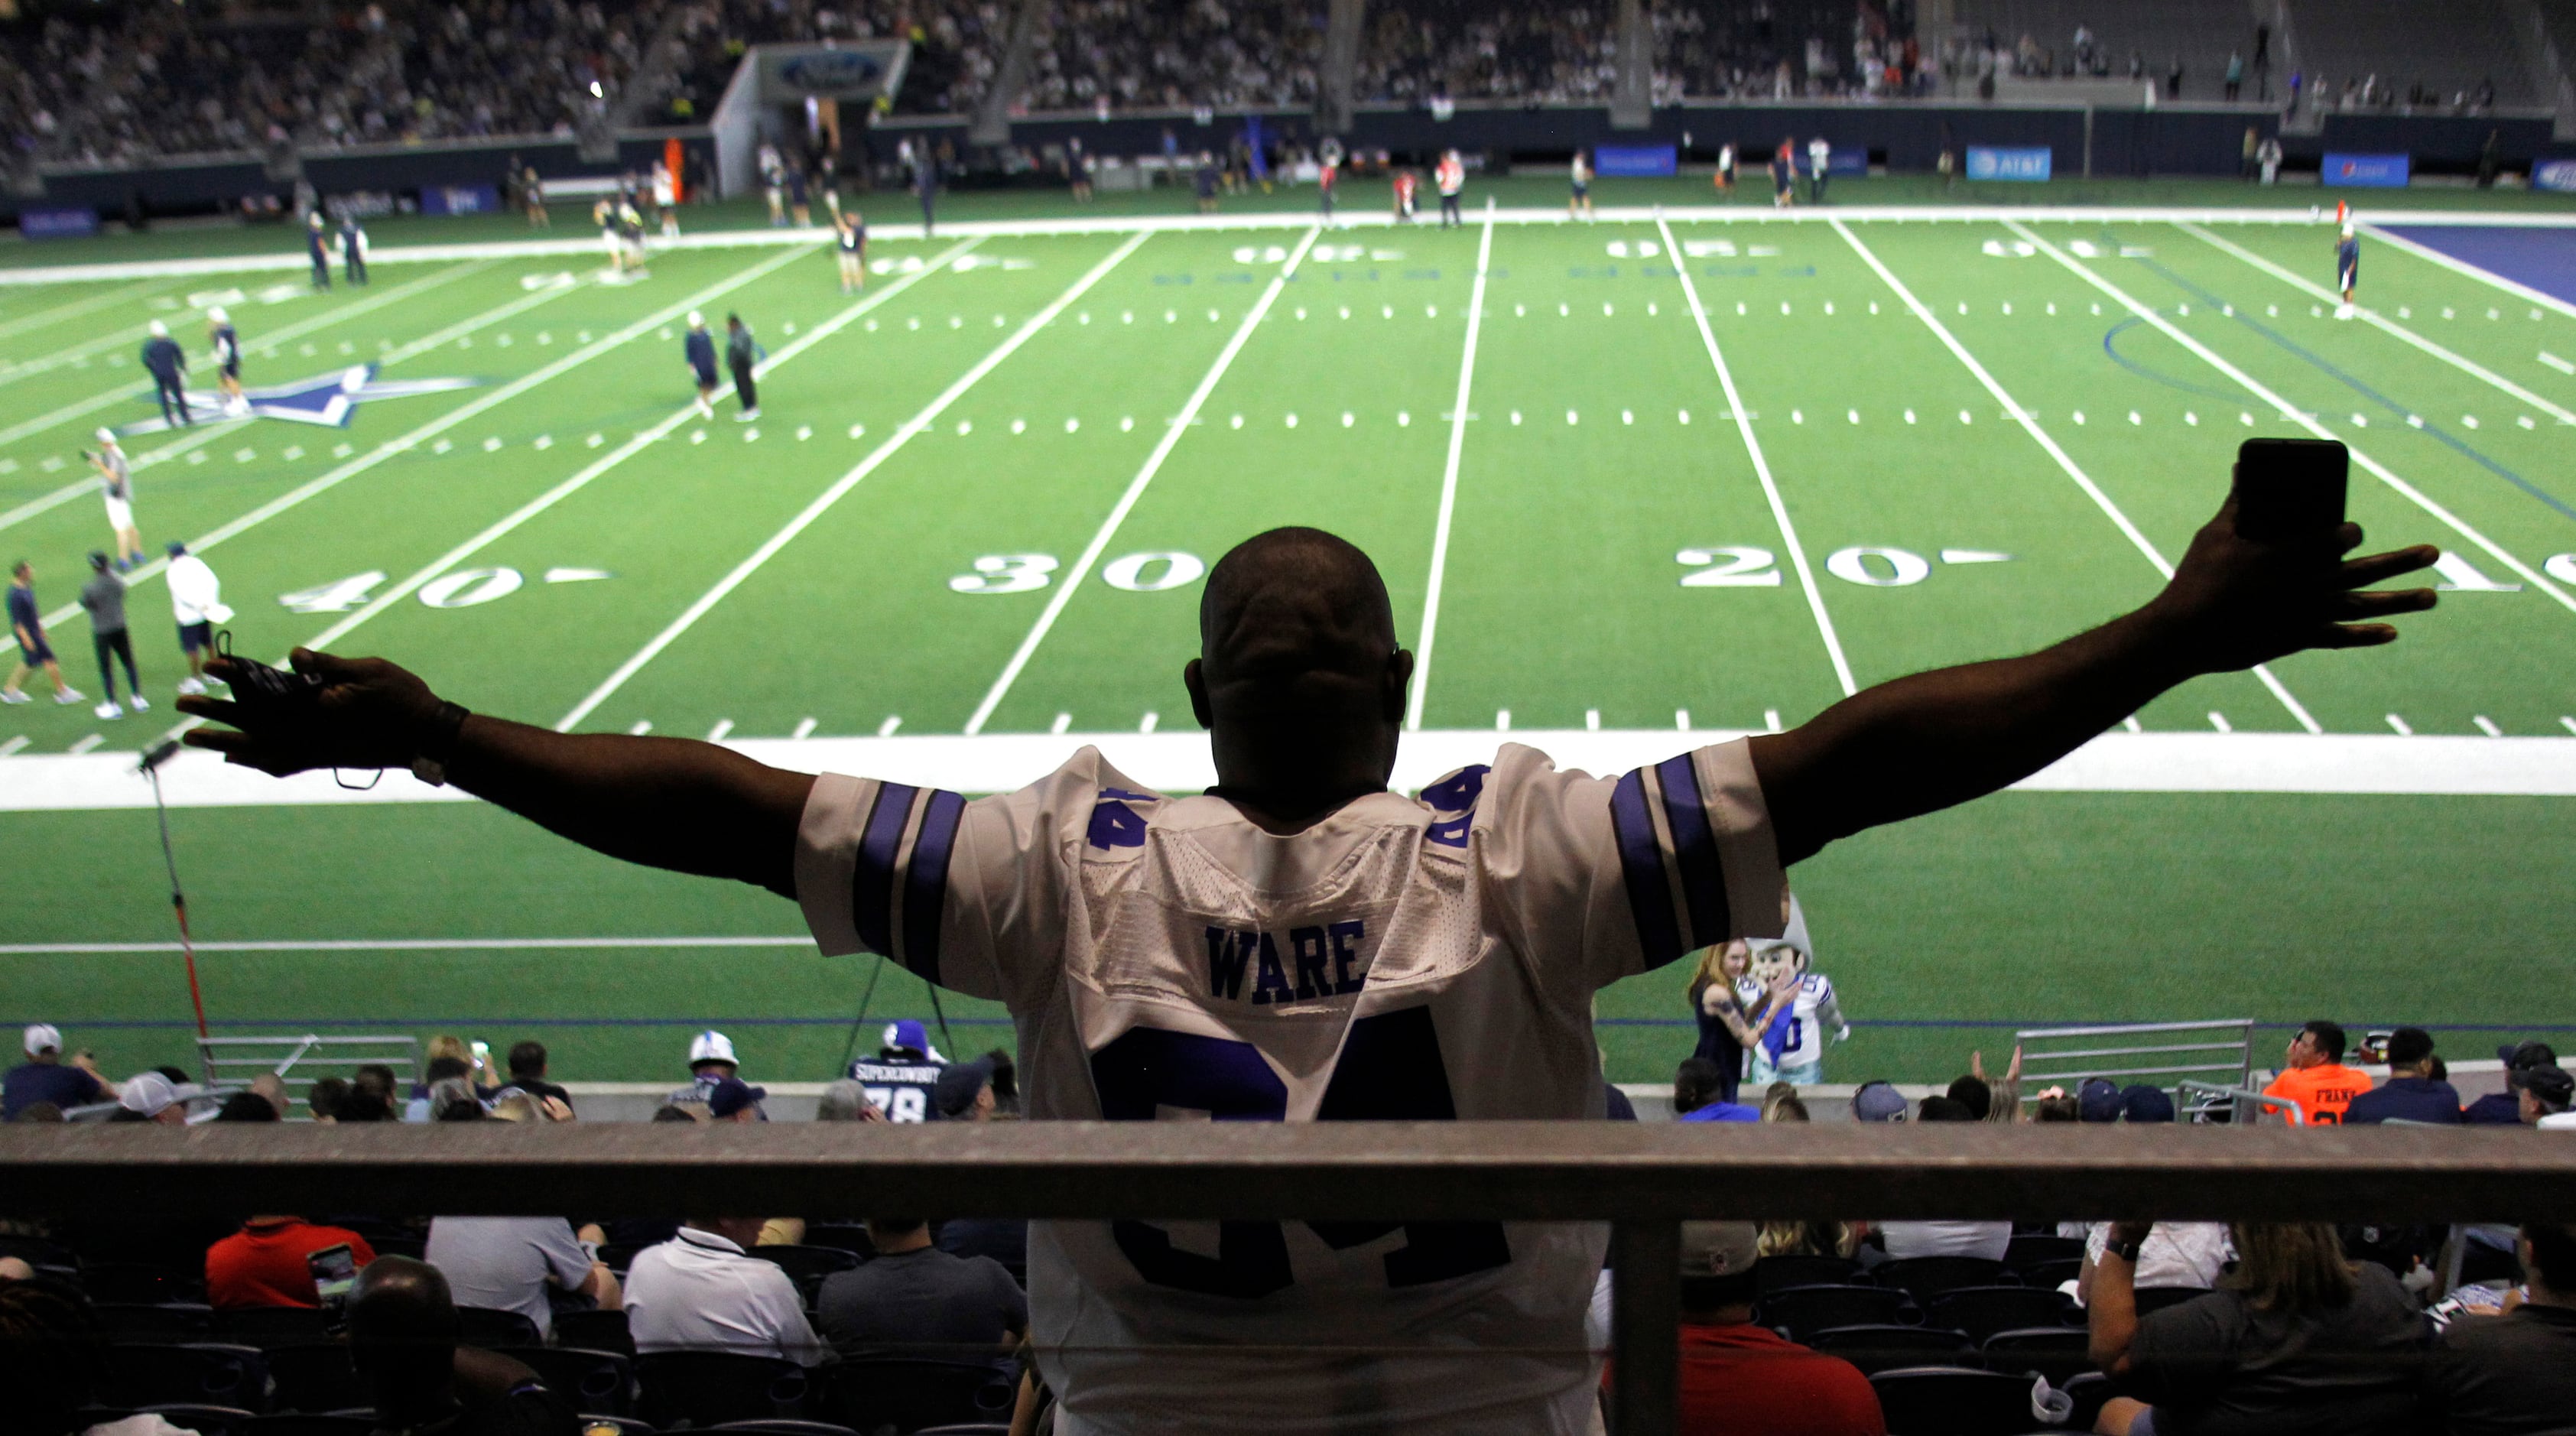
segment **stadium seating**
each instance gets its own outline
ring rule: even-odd
[[[1979,1343],[2001,1331],[2064,1324],[2072,1310],[2071,1303],[2054,1291],[2015,1286],[1959,1287],[1942,1292],[1924,1304],[1925,1325],[1962,1330]]]
[[[634,1368],[638,1386],[638,1416],[657,1427],[667,1428],[684,1421],[700,1427],[738,1420],[801,1419],[806,1413],[810,1382],[806,1371],[793,1362],[758,1356],[695,1351],[654,1353],[637,1357]]]
[[[169,1345],[113,1344],[110,1348],[110,1382],[106,1394],[114,1401],[136,1408],[169,1403],[208,1404],[254,1412],[267,1408],[267,1367],[263,1354],[255,1347],[208,1342]]]
[[[128,1342],[178,1342],[212,1339],[214,1313],[210,1307],[196,1303],[150,1303],[100,1302],[92,1308],[112,1340]]]
[[[553,1314],[554,1340],[558,1347],[608,1352],[631,1358],[635,1352],[625,1313],[621,1310],[596,1310],[592,1311],[561,1311]]]
[[[1877,1287],[1852,1285],[1819,1285],[1784,1289],[1762,1295],[1755,1306],[1755,1319],[1761,1324],[1786,1331],[1792,1339],[1802,1341],[1815,1332],[1836,1327],[1909,1324],[1913,1309],[1904,1292]]]
[[[248,1436],[371,1436],[376,1424],[372,1417],[352,1414],[323,1414],[298,1412],[254,1416],[247,1425]]]
[[[2323,84],[2336,94],[2346,80],[2376,75],[2383,90],[2400,97],[2420,80],[2447,100],[2463,92],[2474,95],[2491,82],[2498,106],[2524,106],[2543,102],[2525,55],[2532,44],[2518,33],[2499,0],[2452,0],[2442,6],[2439,24],[2426,24],[2424,6],[2411,0],[2308,0],[2293,6],[2301,62],[2312,85]]]
[[[861,1261],[853,1252],[831,1247],[782,1245],[761,1245],[751,1248],[748,1254],[779,1265],[795,1284],[806,1305],[812,1307],[823,1280],[833,1273],[855,1269]]]
[[[828,1406],[830,1415],[864,1432],[890,1426],[905,1433],[943,1424],[1007,1417],[1017,1386],[1009,1370],[991,1361],[946,1361],[884,1357],[846,1360],[834,1369]]]
[[[2052,1290],[2059,1289],[2067,1282],[2076,1280],[2080,1277],[2082,1263],[2080,1259],[2059,1260],[2039,1262],[2014,1270],[2024,1285],[2036,1288]]]
[[[488,1349],[507,1346],[534,1346],[541,1343],[542,1335],[532,1320],[519,1312],[459,1305],[457,1311],[461,1344]]]
[[[831,1248],[850,1252],[863,1259],[874,1256],[875,1248],[863,1224],[846,1222],[813,1222],[808,1225],[805,1235],[805,1246]]]
[[[232,1308],[217,1315],[216,1330],[223,1340],[264,1348],[320,1342],[328,1338],[328,1318],[319,1308],[291,1307]]]
[[[2004,1259],[2007,1268],[2018,1273],[2046,1264],[2062,1261],[2080,1261],[2086,1253],[2085,1239],[2040,1234],[2024,1233],[2011,1237]]]
[[[1859,1325],[1821,1329],[1802,1339],[1803,1344],[1849,1362],[1866,1374],[1930,1364],[1964,1365],[1976,1359],[1976,1348],[1966,1335],[1956,1330],[1895,1325]]]
[[[1958,1367],[1915,1367],[1882,1371],[1869,1376],[1885,1416],[1888,1436],[2013,1436],[2042,1425],[2031,1410],[2031,1383],[2027,1377]]]
[[[2054,73],[2063,75],[2074,62],[2072,43],[2078,25],[2089,26],[2111,75],[2126,78],[2132,55],[2142,61],[2146,74],[2161,83],[2177,58],[2186,69],[2182,99],[2207,101],[2221,98],[2225,63],[2231,52],[2242,53],[2248,65],[2246,95],[2253,94],[2254,14],[2244,0],[2159,0],[2156,4],[2103,5],[2091,0],[1958,0],[1956,19],[1981,41],[1990,30],[2003,47],[2012,48],[2027,34],[2043,52],[2053,52]],[[2286,82],[2286,71],[2278,72],[2276,82]]]
[[[2089,1353],[2089,1332],[2080,1328],[2053,1326],[2000,1331],[1987,1337],[1980,1348],[1986,1369],[2003,1372],[2035,1372],[2061,1388],[2077,1376],[2094,1370]]]
[[[202,1269],[195,1271],[136,1263],[112,1263],[96,1262],[83,1265],[79,1283],[93,1301],[142,1304],[179,1303],[204,1303],[206,1295]]]
[[[1961,1287],[2007,1285],[2009,1281],[2003,1262],[1978,1258],[1954,1256],[1930,1256],[1882,1262],[1871,1271],[1878,1285],[1905,1291],[1919,1305],[1944,1292]]]
[[[617,1353],[568,1347],[507,1347],[495,1349],[495,1354],[517,1360],[535,1370],[546,1386],[569,1401],[582,1414],[626,1415],[632,1412],[633,1364],[629,1357]]]
[[[1841,1257],[1797,1255],[1760,1257],[1753,1268],[1758,1291],[1764,1294],[1794,1286],[1868,1284],[1857,1262]]]
[[[725,1423],[714,1430],[743,1433],[747,1436],[862,1436],[849,1428],[828,1423],[800,1420],[770,1420]]]
[[[273,1403],[279,1411],[322,1413],[369,1405],[372,1396],[358,1376],[347,1346],[336,1343],[281,1346],[266,1352],[273,1393]]]

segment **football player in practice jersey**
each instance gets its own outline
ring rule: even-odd
[[[1590,1004],[1602,986],[1736,936],[1777,937],[1788,915],[1784,868],[1853,832],[1964,802],[2037,771],[2179,682],[2309,649],[2387,643],[2385,617],[2432,607],[2432,591],[2353,592],[2436,561],[2430,546],[2338,563],[2358,527],[2259,544],[2235,533],[2232,504],[2198,534],[2169,585],[2143,608],[2037,654],[1915,675],[1859,692],[1804,724],[1595,778],[1515,744],[1408,797],[1390,790],[1413,671],[1383,580],[1360,549],[1317,529],[1277,529],[1238,544],[1205,577],[1199,652],[1179,675],[1210,738],[1218,784],[1195,796],[1151,792],[1087,747],[1020,792],[978,799],[912,785],[773,769],[714,743],[621,734],[565,733],[467,712],[392,663],[298,650],[292,662],[321,681],[319,700],[284,712],[192,697],[185,709],[234,729],[197,728],[187,740],[268,772],[409,765],[614,857],[759,885],[798,901],[823,953],[879,952],[938,985],[1010,1006],[1026,1116],[1123,1120],[1595,1119],[1606,1109]],[[1065,1433],[1398,1431],[1573,1436],[1597,1416],[1584,1320],[1607,1243],[1601,1223],[1240,1221],[1170,1228],[1143,1218],[1030,1224],[1031,1341]]]
[[[217,367],[217,379],[225,414],[238,417],[249,412],[240,377],[241,350],[237,330],[224,308],[217,306],[206,311],[211,352]]]

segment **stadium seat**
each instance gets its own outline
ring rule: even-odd
[[[251,1346],[204,1342],[180,1344],[113,1344],[110,1349],[110,1379],[105,1394],[114,1402],[139,1407],[163,1404],[202,1404],[254,1412],[266,1409],[267,1368],[263,1353]]]
[[[1975,1359],[1975,1346],[1962,1331],[1896,1325],[1860,1325],[1823,1329],[1802,1342],[1813,1349],[1846,1360],[1866,1374],[1886,1370],[1935,1364],[1964,1365]]]
[[[2039,1262],[2016,1270],[2025,1286],[2041,1289],[2055,1290],[2080,1277],[2082,1263],[2080,1258],[2072,1260],[2058,1260]]]
[[[416,1260],[425,1260],[426,1238],[418,1235],[403,1235],[370,1240],[370,1244],[379,1256],[401,1256]]]
[[[1904,1290],[1920,1305],[1943,1292],[1962,1287],[2014,1284],[2001,1261],[1959,1256],[1930,1256],[1883,1262],[1871,1270],[1871,1276],[1880,1286]]]
[[[806,1305],[812,1308],[821,1283],[830,1274],[855,1269],[861,1260],[855,1253],[840,1248],[805,1245],[762,1245],[751,1248],[747,1254],[779,1265],[795,1284]]]
[[[2208,1288],[2182,1287],[2140,1287],[2134,1289],[2136,1314],[2141,1317],[2210,1293]]]
[[[1925,1324],[1962,1330],[1978,1343],[2003,1330],[2064,1325],[2072,1305],[2055,1291],[2012,1286],[1958,1288],[1941,1293],[1924,1306]]]
[[[171,1343],[211,1339],[214,1312],[207,1305],[191,1303],[98,1303],[92,1308],[112,1341],[140,1343]]]
[[[1796,1286],[1869,1284],[1855,1261],[1843,1257],[1804,1255],[1759,1257],[1753,1268],[1758,1291],[1764,1293]]]
[[[1016,1378],[1007,1366],[991,1361],[945,1361],[896,1357],[866,1357],[844,1360],[834,1371],[828,1411],[834,1418],[861,1431],[872,1432],[888,1425],[903,1433],[948,1424],[1007,1418],[1016,1394]]]
[[[864,1260],[875,1255],[874,1245],[863,1224],[850,1222],[808,1223],[804,1245],[811,1247],[832,1248],[851,1252]]]
[[[1999,1331],[1986,1338],[1981,1347],[1986,1368],[1991,1371],[2037,1373],[2062,1390],[2072,1378],[2095,1371],[2089,1353],[2089,1332],[2079,1327],[2045,1326]]]
[[[303,1413],[329,1413],[372,1404],[372,1395],[356,1373],[348,1348],[337,1341],[275,1347],[266,1352],[276,1410]]]
[[[370,1416],[297,1412],[252,1417],[247,1426],[248,1436],[370,1436],[376,1428],[376,1421]]]
[[[601,1246],[598,1253],[599,1259],[615,1273],[622,1277],[626,1274],[635,1255],[646,1249],[647,1244],[610,1243]]]
[[[137,1304],[204,1303],[206,1296],[202,1271],[137,1263],[90,1262],[81,1269],[81,1285],[93,1301]]]
[[[516,1311],[468,1306],[458,1306],[460,1344],[486,1349],[505,1346],[536,1346],[544,1339],[532,1319]]]
[[[756,1436],[861,1436],[846,1427],[823,1422],[800,1420],[770,1420],[727,1423],[712,1429],[740,1433],[752,1433]]]
[[[684,1421],[697,1426],[710,1426],[729,1421],[801,1418],[805,1413],[809,1384],[808,1373],[793,1361],[721,1352],[661,1352],[637,1357],[634,1368],[638,1386],[637,1415],[659,1428],[668,1429]]]
[[[2020,1273],[2043,1263],[2071,1260],[2080,1262],[2087,1250],[2084,1239],[2037,1234],[2022,1234],[2012,1237],[2003,1260],[2008,1268]]]
[[[1803,1341],[1813,1333],[1836,1327],[1916,1324],[1904,1292],[1853,1285],[1817,1285],[1786,1289],[1762,1295],[1756,1303],[1755,1318],[1761,1325],[1785,1329],[1792,1339]]]
[[[193,1431],[199,1436],[249,1436],[257,1414],[236,1407],[185,1403],[166,1403],[139,1408],[133,1414],[157,1414],[170,1425]]]
[[[517,1360],[534,1369],[547,1387],[568,1401],[581,1414],[626,1415],[632,1412],[633,1371],[630,1357],[613,1352],[564,1347],[496,1347],[494,1354]]]
[[[312,1344],[328,1339],[328,1321],[321,1309],[302,1307],[253,1307],[228,1309],[216,1315],[215,1330],[221,1339],[264,1348],[286,1345]]]
[[[2016,1436],[2044,1425],[2031,1408],[2033,1381],[2025,1376],[1954,1367],[1916,1367],[1881,1371],[1868,1378],[1878,1394],[1889,1436]]]
[[[554,1341],[559,1347],[608,1352],[633,1359],[635,1352],[625,1313],[621,1310],[592,1310],[588,1311],[557,1311],[552,1316]]]

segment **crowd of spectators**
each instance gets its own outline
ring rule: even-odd
[[[660,114],[672,123],[702,122],[709,117],[748,48],[755,43],[830,42],[901,38],[912,42],[911,58],[891,109],[906,114],[968,113],[992,84],[1006,45],[1012,5],[1007,0],[664,0],[680,56],[677,74],[669,76]]]
[[[1262,0],[1248,5],[1215,0],[1057,0],[1047,30],[1032,55],[1026,85],[1015,104],[1026,111],[1071,110],[1311,105],[1316,100],[1327,8],[1316,0]]]

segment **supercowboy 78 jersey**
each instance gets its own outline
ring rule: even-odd
[[[799,903],[825,954],[877,951],[948,988],[1005,1002],[1015,1017],[1023,1097],[1032,1118],[1217,1121],[1592,1118],[1605,1114],[1590,1002],[1598,987],[1737,935],[1778,935],[1788,902],[1767,812],[1746,747],[1737,741],[1606,779],[1556,770],[1541,753],[1516,745],[1411,797],[1369,794],[1295,836],[1271,836],[1219,797],[1168,798],[1139,789],[1088,748],[1031,788],[970,803],[956,794],[826,774],[807,800],[796,856]],[[1033,1335],[1068,1434],[1213,1430],[1579,1433],[1589,1421],[1596,1368],[1581,1325],[1607,1236],[1597,1224],[1154,1221],[1034,1222],[1029,1239]]]

